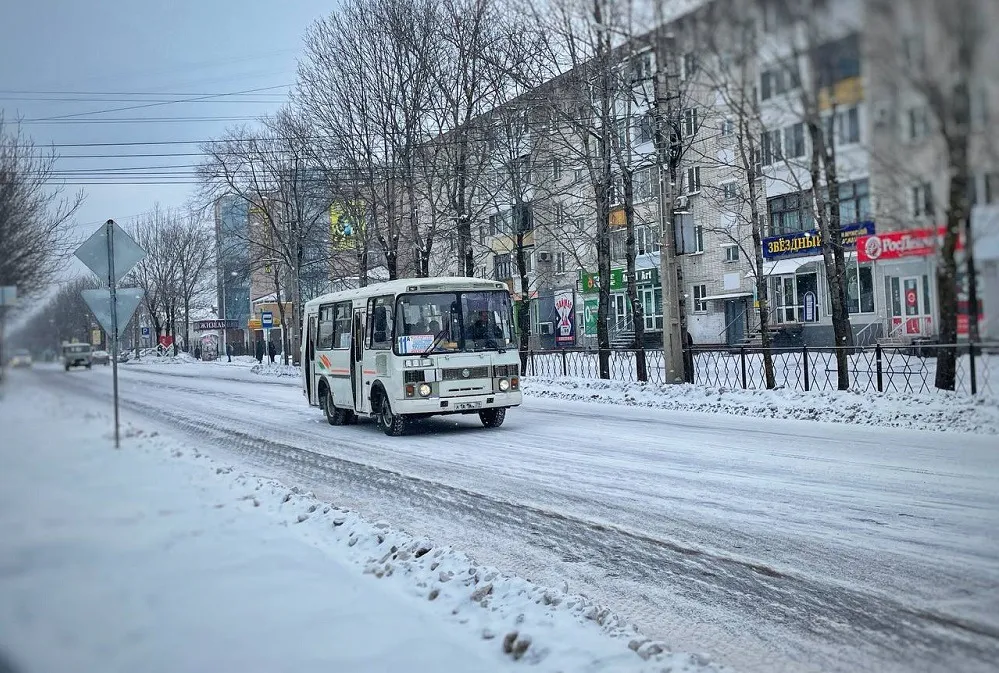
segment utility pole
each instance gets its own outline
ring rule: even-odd
[[[657,2],[657,27],[655,38],[656,73],[654,77],[656,158],[659,177],[659,209],[662,238],[660,258],[664,319],[663,343],[665,363],[665,382],[670,383],[681,383],[686,380],[684,352],[685,343],[684,314],[684,301],[679,280],[680,270],[678,262],[673,217],[674,196],[672,132],[675,113],[669,85],[673,61],[672,56],[674,37],[668,33],[662,17],[661,8]]]

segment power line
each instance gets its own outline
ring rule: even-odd
[[[290,88],[290,84],[248,89],[240,91],[214,94],[205,94],[187,98],[180,98],[166,102],[149,102],[138,105],[128,106],[55,116],[23,120],[27,122],[52,121],[101,114],[160,106],[165,105],[198,101],[235,95]]]

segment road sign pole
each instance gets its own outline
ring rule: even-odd
[[[110,295],[111,327],[112,366],[113,382],[114,430],[115,449],[120,449],[119,393],[118,378],[118,332],[116,284],[114,269],[114,222],[110,218],[106,223],[108,247],[108,280]]]

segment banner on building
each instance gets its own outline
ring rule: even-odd
[[[762,240],[763,257],[768,260],[773,260],[821,254],[822,250],[822,238],[817,229],[807,231],[790,233],[766,238]],[[842,243],[845,249],[852,249],[857,245],[860,238],[866,236],[871,236],[875,234],[875,223],[869,221],[860,223],[848,225],[841,228]]]
[[[359,237],[363,237],[364,231],[364,216],[365,208],[362,202],[353,202],[346,204],[339,204],[335,203],[330,206],[331,240],[331,246],[334,251],[344,251],[353,249]]]
[[[890,232],[860,237],[857,241],[857,258],[859,262],[867,262],[934,255],[939,249],[946,230],[943,226],[936,229],[929,228]],[[963,248],[963,242],[959,236],[958,249]]]
[[[239,327],[239,321],[232,319],[207,319],[205,320],[199,320],[194,322],[194,328],[195,332],[214,331],[229,329],[235,329]]]
[[[570,347],[575,345],[575,316],[574,289],[559,290],[554,293],[554,306],[557,316],[555,328],[555,345],[561,347]]]

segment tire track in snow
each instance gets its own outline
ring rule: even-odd
[[[566,561],[587,563],[620,580],[666,588],[670,594],[694,603],[706,603],[724,611],[733,611],[760,625],[759,636],[783,628],[833,647],[861,648],[869,654],[893,662],[911,662],[911,670],[992,670],[999,657],[999,632],[991,626],[900,603],[897,599],[780,572],[767,566],[690,548],[622,527],[598,523],[546,509],[324,453],[306,447],[322,445],[327,451],[343,444],[342,440],[284,427],[277,433],[268,421],[248,417],[237,423],[211,413],[211,408],[165,408],[124,396],[122,406],[256,462],[305,479],[359,492],[369,499],[402,501],[417,510],[438,514],[443,511],[475,521],[481,528],[501,530],[517,539],[556,554]],[[92,377],[65,378],[57,371],[62,387],[110,399],[109,391],[97,388]],[[822,669],[857,670],[856,662],[822,661]],[[204,390],[171,384],[171,388],[204,397]],[[880,670],[879,662],[871,660],[871,670]],[[806,662],[812,652],[797,653]],[[231,396],[215,391],[211,396]]]

